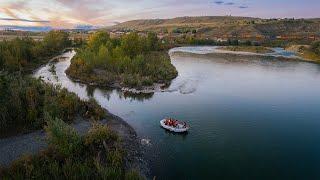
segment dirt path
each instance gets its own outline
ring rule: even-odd
[[[0,166],[8,166],[10,163],[26,154],[35,154],[39,152],[41,150],[45,149],[48,145],[45,140],[46,136],[45,132],[43,130],[39,130],[34,132],[26,134],[16,136],[3,139],[0,139]],[[91,127],[91,123],[80,118],[78,118],[76,122],[71,125],[82,135],[86,133],[89,129]]]

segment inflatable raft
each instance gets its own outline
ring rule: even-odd
[[[182,122],[175,120],[175,126],[171,125],[168,124],[168,119],[164,119],[160,121],[160,124],[163,128],[176,133],[181,133],[186,132],[188,131],[190,127],[184,122]]]

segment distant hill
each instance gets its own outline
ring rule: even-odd
[[[201,27],[205,25],[205,26],[212,27],[224,25],[227,23],[229,24],[242,21],[246,21],[259,20],[258,18],[240,17],[224,16],[206,16],[202,17],[179,17],[171,19],[157,19],[135,20],[129,21],[122,23],[118,24],[112,27],[117,29],[120,28],[132,28],[138,30],[147,30],[152,29],[167,28],[171,28],[184,26],[193,27]]]
[[[158,19],[136,20],[124,22],[111,27],[108,29],[115,30],[127,30],[150,31],[164,32],[187,31],[196,31],[199,36],[208,37],[272,37],[281,36],[285,37],[320,36],[320,19],[266,19],[247,17],[219,16],[206,16],[202,17],[181,17],[170,19]]]

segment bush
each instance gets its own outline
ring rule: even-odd
[[[313,52],[319,55],[320,55],[320,41],[315,41],[317,42],[312,43],[311,48]]]
[[[116,133],[111,130],[110,130],[108,126],[99,124],[100,123],[95,123],[91,129],[89,131],[85,138],[85,145],[96,145],[94,146],[102,145],[104,141],[109,144],[109,143],[114,142],[119,140],[119,138]]]
[[[137,170],[132,170],[128,171],[125,175],[125,180],[144,180],[144,178],[142,178]]]
[[[66,89],[62,89],[58,86],[49,86],[46,88],[44,106],[44,111],[48,112],[51,116],[59,118],[69,122],[73,121],[76,115],[80,108],[80,100],[77,96],[77,95],[73,93],[69,93]]]
[[[73,155],[82,150],[82,145],[81,138],[74,129],[61,120],[56,118],[57,119],[51,119],[48,114],[47,117],[47,125],[45,128],[47,134],[49,145],[55,148],[61,155],[69,157],[69,156]]]
[[[105,112],[102,107],[98,105],[96,101],[92,99],[88,102],[80,100],[75,93],[70,93],[65,89],[60,88],[62,87],[45,84],[42,81],[16,74],[4,72],[0,72],[0,111],[1,109],[0,117],[0,137],[8,134],[9,133],[13,134],[30,130],[39,129],[43,127],[45,123],[44,118],[44,111],[54,118],[58,118],[71,123],[78,114],[94,120],[100,120],[105,117]]]
[[[94,98],[90,98],[89,101],[83,102],[82,103],[85,108],[84,116],[87,118],[93,119],[93,120],[97,121],[102,119],[105,118],[106,113],[104,109],[98,104]]]

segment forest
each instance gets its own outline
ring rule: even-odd
[[[79,49],[77,55],[72,60],[71,65],[67,71],[67,74],[73,78],[88,83],[95,83],[104,86],[111,86],[117,84],[123,87],[130,87],[139,88],[143,86],[149,86],[154,84],[152,83],[167,83],[177,76],[177,72],[175,68],[171,63],[170,58],[167,52],[163,50],[156,34],[151,32],[145,37],[133,32],[125,35],[120,38],[110,38],[109,33],[100,31],[94,34],[89,38],[87,45]]]

